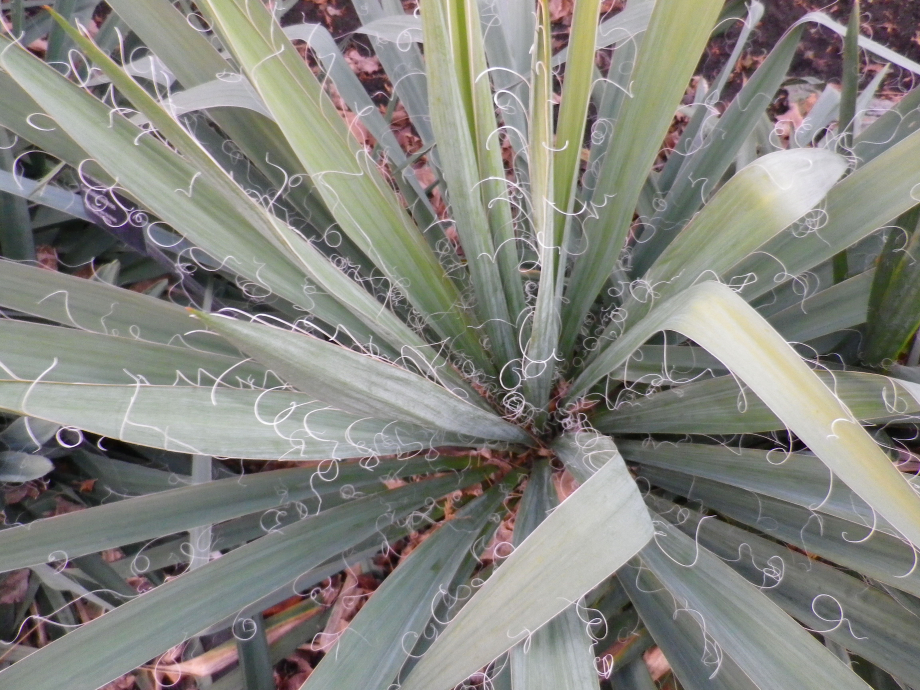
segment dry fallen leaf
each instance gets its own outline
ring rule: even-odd
[[[6,576],[0,583],[0,604],[14,604],[22,602],[28,589],[28,585],[30,573],[29,569],[23,569],[10,572]]]
[[[574,0],[550,0],[550,17],[552,22],[570,22],[574,6]]]
[[[350,48],[345,53],[346,60],[353,71],[359,74],[372,74],[382,70],[381,65],[377,57],[373,56],[364,56],[355,48]]]
[[[88,493],[92,492],[98,480],[94,478],[86,480],[80,482],[77,486],[78,491],[82,493]]]
[[[656,646],[647,651],[643,656],[645,662],[653,679],[657,681],[668,672],[672,669],[660,648]]]
[[[346,577],[328,619],[324,630],[316,635],[310,647],[314,651],[328,651],[345,630],[360,608],[366,598],[367,593],[360,585],[358,578],[360,574],[360,568],[351,568],[346,571]]]
[[[48,245],[40,245],[36,247],[36,259],[40,268],[52,271],[58,271],[58,258],[56,249],[52,246]]]
[[[56,496],[54,501],[55,503],[55,507],[52,513],[52,516],[56,516],[80,511],[85,509],[84,507],[67,500],[60,496]]]
[[[6,504],[13,504],[18,503],[26,498],[37,498],[41,492],[34,482],[31,482],[9,488],[3,491],[3,498]]]
[[[578,483],[572,475],[566,470],[562,472],[558,472],[553,475],[553,481],[559,501],[563,501],[575,491],[578,487]]]

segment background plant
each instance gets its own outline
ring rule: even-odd
[[[3,688],[96,688],[147,663],[138,685],[165,674],[197,676],[212,687],[272,687],[271,665],[317,634],[325,652],[304,687],[446,688],[461,682],[502,687],[649,688],[653,681],[640,655],[656,644],[669,664],[660,681],[668,687],[916,687],[920,507],[914,476],[918,411],[914,244],[920,186],[917,91],[870,124],[864,116],[878,80],[858,92],[859,43],[906,70],[919,67],[858,36],[858,4],[848,30],[815,13],[791,28],[732,102],[717,108],[733,58],[715,84],[699,81],[672,150],[660,155],[701,52],[723,13],[722,0],[632,0],[622,12],[601,18],[599,0],[578,0],[568,50],[553,54],[548,7],[525,0],[472,3],[424,0],[417,16],[389,0],[354,5],[394,88],[385,113],[371,100],[327,32],[317,25],[279,23],[287,3],[116,0],[93,41],[76,28],[94,5],[77,1],[31,15],[22,1],[11,7],[12,34],[25,44],[50,30],[45,62],[2,38],[0,123],[5,129],[4,213],[1,266],[0,408],[14,416],[1,437],[28,480],[56,461],[49,491],[11,502],[0,538],[0,565],[12,596],[1,611],[9,640],[45,617],[56,639],[0,671]],[[843,89],[822,97],[799,128],[783,133],[766,115],[807,22],[820,22],[846,36]],[[389,574],[347,626],[348,590],[327,610],[320,585],[342,570]],[[35,239],[46,229],[65,265],[103,256],[91,280],[36,267]],[[406,150],[390,126],[401,105],[420,143]],[[114,286],[148,279],[144,294]],[[160,279],[164,267],[180,269],[179,283]],[[752,27],[763,6],[753,2],[746,18]],[[397,568],[376,553],[399,554]]]

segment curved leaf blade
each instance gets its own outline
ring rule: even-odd
[[[592,638],[588,635],[586,623],[580,618],[576,605],[568,608],[530,636],[527,641],[512,648],[510,655],[512,690],[599,690]],[[514,545],[517,546],[559,505],[548,461],[544,460],[535,465],[529,476],[527,486],[515,519]]]
[[[661,305],[604,351],[573,385],[569,399],[580,395],[601,376],[618,366],[651,335],[660,330],[675,330],[694,340],[723,362],[741,380],[845,483],[884,517],[913,544],[920,545],[920,499],[847,407],[806,365],[779,334],[737,294],[721,283],[707,282],[696,285]]]
[[[459,295],[421,233],[377,170],[376,165],[359,146],[319,82],[266,8],[238,0],[227,2],[205,2],[204,6],[220,34],[239,62],[306,170],[316,182],[318,191],[343,231],[366,254],[425,317],[436,331],[469,356],[487,373],[493,373],[493,369],[466,316],[459,308]],[[309,114],[310,126],[305,126],[304,114]]]
[[[520,544],[461,610],[416,666],[402,686],[403,690],[431,690],[450,687],[491,661],[522,638],[535,632],[622,565],[649,541],[653,531],[637,488],[621,459],[611,457],[601,469],[570,496]],[[610,546],[599,551],[584,548],[584,543],[599,541]],[[519,595],[524,589],[530,594],[526,598]]]
[[[357,492],[383,492],[386,479],[443,470],[463,469],[464,481],[475,482],[483,473],[476,469],[465,470],[468,461],[442,460],[434,463],[425,460],[382,464],[374,472],[354,463],[341,463],[333,469],[320,467],[283,469],[172,489],[48,518],[0,531],[0,573],[47,562],[50,557],[69,559],[104,550],[188,530],[197,526],[225,521],[299,500],[309,507],[316,501],[317,511],[324,509],[324,498],[336,498],[343,485],[353,485]]]
[[[219,387],[205,388],[186,386],[106,385],[0,381],[0,409],[36,417],[123,441],[177,452],[224,457],[275,460],[339,459],[418,452],[437,445],[470,446],[470,439],[428,431],[415,426],[350,414],[336,410],[310,396],[277,388],[263,391]]]
[[[815,690],[828,687],[866,690],[869,686],[763,594],[711,553],[658,516],[655,521],[657,541],[639,554],[642,565],[648,568],[677,600],[678,605],[698,612],[705,624],[706,633],[721,647],[758,687],[792,687]]]
[[[531,439],[523,430],[506,422],[496,415],[471,404],[422,376],[311,336],[269,326],[256,322],[251,323],[198,313],[199,318],[211,328],[270,368],[302,391],[352,413],[394,419],[474,437],[529,443]]]
[[[385,690],[391,686],[400,668],[410,653],[413,639],[420,639],[435,607],[435,603],[447,590],[455,574],[505,496],[504,491],[511,487],[498,485],[466,506],[451,520],[443,524],[388,576],[321,661],[301,690],[332,690],[340,688],[363,688],[367,690]]]
[[[571,350],[584,317],[619,258],[642,188],[673,117],[676,108],[723,4],[720,0],[689,0],[682,3],[656,2],[637,60],[632,79],[631,98],[624,103],[617,126],[618,133],[604,159],[597,183],[591,216],[584,223],[589,250],[576,262],[566,293],[569,304],[563,316],[561,351],[567,355]],[[661,50],[661,45],[667,45],[669,50]]]
[[[79,690],[94,690],[172,646],[181,643],[213,622],[233,614],[262,596],[296,580],[301,574],[379,532],[382,526],[406,515],[430,497],[438,497],[457,488],[457,477],[449,476],[410,485],[378,495],[362,498],[306,519],[275,532],[154,589],[71,632],[0,673],[0,682],[10,690],[63,686]],[[210,596],[218,590],[221,596]]]

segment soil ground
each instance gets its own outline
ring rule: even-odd
[[[739,89],[743,79],[751,73],[789,27],[808,12],[823,11],[841,24],[847,24],[853,0],[763,0],[766,8],[763,18],[756,27],[749,46],[741,60],[731,85]],[[916,62],[920,62],[920,0],[862,0],[861,15],[861,33]],[[821,80],[839,83],[842,41],[833,31],[813,24],[804,31],[803,40],[791,65],[791,77],[815,77]],[[718,71],[730,53],[740,31],[740,26],[736,26],[712,42],[701,70],[705,76]],[[884,84],[880,95],[895,99],[902,93],[920,84],[920,77],[894,67]],[[862,51],[864,79],[869,80],[883,63],[879,58]]]
[[[852,7],[852,0],[762,0],[766,9],[763,18],[755,28],[748,46],[725,93],[726,98],[731,98],[790,26],[807,13],[813,11],[823,11],[840,23],[846,24]],[[920,62],[920,0],[862,0],[861,33],[916,62]],[[790,74],[796,77],[813,77],[825,82],[838,82],[841,68],[841,39],[833,32],[821,26],[808,26],[803,35],[803,40],[792,63]],[[360,24],[349,0],[302,0],[285,16],[286,23],[313,22],[324,24],[337,39],[351,34],[358,46],[365,44],[364,40],[352,33]],[[713,40],[700,66],[700,73],[710,78],[716,75],[730,54],[740,32],[740,21]],[[895,68],[886,80],[879,95],[893,99],[920,83],[920,76]],[[575,0],[550,0],[552,13],[558,28],[553,34],[564,39]],[[863,71],[867,81],[883,64],[879,58],[863,52]],[[372,92],[386,89],[385,81],[366,73],[363,78]],[[615,11],[624,4],[621,0],[604,0],[604,10]],[[413,0],[404,0],[409,10],[416,4]]]

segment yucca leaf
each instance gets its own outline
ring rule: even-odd
[[[5,192],[0,192],[0,249],[7,258],[23,261],[35,259],[35,245],[32,224],[27,201],[18,196]],[[13,146],[15,142],[6,130],[0,129],[0,172],[14,171]]]
[[[859,165],[864,164],[891,148],[915,131],[920,124],[920,111],[918,107],[920,103],[920,89],[915,88],[907,93],[890,109],[860,132],[855,138],[853,148],[853,154]]]
[[[409,165],[409,158],[402,149],[388,122],[377,108],[361,81],[349,66],[346,59],[328,30],[320,24],[300,24],[285,27],[284,32],[291,40],[302,40],[314,51],[332,80],[340,96],[344,98],[350,110],[357,115],[374,138],[385,157],[397,171],[396,176],[405,182],[399,186],[405,191],[407,185],[413,196],[406,200],[420,224],[428,225],[436,220],[436,214],[413,170]],[[439,237],[432,232],[431,237]]]
[[[859,47],[858,42],[860,29],[861,15],[860,0],[854,0],[850,12],[850,16],[843,42],[843,72],[841,80],[841,97],[839,113],[838,132],[840,139],[840,147],[844,150],[848,150],[852,147],[853,135],[856,125],[859,72]]]
[[[886,65],[873,76],[871,80],[861,92],[859,92],[856,102],[856,112],[861,114],[867,112],[871,107],[874,100],[878,97],[881,86],[889,76],[891,67],[890,65]],[[854,126],[854,135],[864,130],[869,123],[857,119]]]
[[[576,606],[571,606],[528,637],[526,641],[512,648],[509,656],[513,690],[548,690],[557,688],[567,690],[597,690],[599,686],[595,666],[592,639],[588,636],[586,624],[580,617]],[[514,546],[519,546],[558,504],[549,463],[543,459],[534,466],[515,519]]]
[[[118,288],[102,282],[82,279],[65,274],[0,259],[0,306],[87,331],[136,340],[190,348],[226,356],[235,356],[239,354],[235,348],[213,334],[204,335],[189,318],[186,310],[176,305],[135,292]]]
[[[843,647],[880,666],[905,682],[916,685],[920,679],[909,640],[916,623],[916,618],[886,594],[835,568],[718,520],[706,519],[695,511],[650,496],[646,499],[660,514],[721,558],[788,613],[809,629],[817,631]]]
[[[728,653],[757,686],[811,688],[817,690],[831,683],[836,688],[868,688],[864,682],[764,595],[710,552],[659,517],[655,520],[656,541],[640,553],[641,564],[650,570],[683,607],[696,611],[705,623],[707,635]]]
[[[66,625],[75,625],[76,621],[72,613],[67,606],[67,600],[60,593],[66,592],[77,596],[97,606],[104,612],[114,608],[111,603],[91,592],[85,587],[70,576],[47,565],[42,564],[31,567],[31,570],[42,584],[45,596],[49,598],[52,605],[56,609],[52,618]]]
[[[17,39],[24,45],[28,45],[34,41],[48,35],[54,24],[54,22],[45,10],[46,6],[52,3],[45,3],[33,14],[27,18],[23,27],[22,35],[17,35]],[[74,12],[78,12],[85,17],[87,12],[91,14],[94,7],[93,0],[78,0],[74,8]]]
[[[656,469],[643,470],[643,476],[659,486],[682,495],[691,494],[692,498],[728,517],[796,547],[916,596],[920,589],[920,574],[916,573],[913,548],[897,536],[892,536],[890,527],[875,520],[871,510],[865,508],[862,522],[857,524],[852,514],[848,520],[826,515],[817,516],[812,506],[804,508],[761,495],[747,496],[730,487],[704,479],[694,478],[678,473],[666,473]]]
[[[45,456],[7,450],[0,452],[0,481],[5,482],[19,483],[28,482],[43,477],[54,469],[52,461]]]
[[[393,43],[423,42],[423,35],[421,19],[418,15],[403,14],[399,15],[393,14],[389,15],[383,14],[377,18],[365,22],[360,29],[361,33]],[[365,14],[372,14],[365,9]]]
[[[369,357],[308,335],[256,323],[199,314],[199,318],[209,327],[276,372],[289,383],[304,392],[348,412],[359,415],[379,416],[475,437],[529,444],[531,439],[523,430],[468,402],[421,376],[386,362]]]
[[[719,375],[727,373],[725,366],[702,348],[690,346],[644,345],[632,355],[628,361],[609,374],[610,380],[636,381],[688,382],[702,375]]]
[[[643,659],[638,659],[631,662],[614,673],[613,678],[614,687],[620,690],[656,690],[656,686],[649,672],[648,667]]]
[[[688,161],[692,159],[692,154],[702,146],[707,130],[713,126],[710,120],[713,114],[709,105],[719,99],[717,94],[710,95],[708,83],[702,80],[696,86],[693,103],[687,107],[687,115],[689,120],[678,141],[668,156],[664,166],[655,181],[659,193],[666,194],[674,184],[681,170]]]
[[[10,27],[13,35],[18,36],[22,33],[25,22],[25,9],[24,0],[13,0],[10,9]]]
[[[868,309],[876,320],[875,314],[878,312],[887,291],[897,273],[903,257],[903,253],[920,220],[920,206],[915,206],[898,217],[890,226],[885,234],[884,243],[881,252],[876,259],[876,268],[870,291]]]
[[[436,498],[458,487],[457,477],[449,476],[409,485],[378,495],[369,496],[329,510],[267,535],[216,560],[150,591],[72,632],[11,667],[0,672],[4,687],[13,690],[63,684],[75,690],[93,690],[195,634],[213,622],[234,613],[262,596],[294,580],[304,572],[378,532],[386,524],[401,519],[429,498]],[[221,596],[208,596],[216,590]]]
[[[26,90],[22,87],[6,72],[0,69],[0,90],[5,95],[0,101],[0,125],[71,165],[76,166],[88,157],[81,147],[66,133],[57,127],[49,127],[48,117]],[[0,35],[0,50],[7,48],[10,44],[4,36]],[[86,173],[91,174],[99,174],[98,166],[91,166]]]
[[[386,89],[371,98],[348,65],[355,52],[318,25],[289,25],[295,0],[266,4],[248,0],[115,0],[95,45],[55,14],[16,0],[9,17],[27,35],[19,47],[0,37],[0,125],[39,149],[0,177],[0,188],[29,213],[21,231],[58,251],[64,271],[93,260],[92,280],[0,261],[0,416],[22,415],[0,433],[0,460],[18,480],[55,467],[39,484],[5,491],[9,528],[0,532],[0,569],[35,568],[21,602],[18,576],[3,578],[0,636],[11,640],[31,613],[44,618],[33,655],[0,673],[0,687],[97,687],[186,639],[232,632],[235,620],[252,616],[258,637],[217,648],[245,667],[216,681],[220,690],[272,685],[272,665],[320,627],[296,627],[275,650],[258,626],[263,612],[353,566],[382,582],[307,683],[437,690],[463,680],[504,690],[544,686],[652,688],[646,657],[664,688],[867,688],[855,672],[880,690],[916,681],[911,622],[920,612],[915,550],[920,541],[920,506],[911,436],[920,419],[919,341],[904,366],[896,362],[913,332],[894,224],[913,229],[920,190],[918,89],[863,132],[842,122],[851,171],[835,153],[833,121],[869,106],[885,70],[860,95],[849,77],[843,98],[829,89],[789,140],[775,134],[767,107],[783,81],[806,25],[819,24],[847,37],[847,77],[856,75],[855,44],[919,70],[857,34],[858,7],[849,31],[819,12],[802,17],[723,111],[715,105],[753,26],[747,26],[713,85],[698,80],[689,111],[679,105],[714,23],[719,34],[745,13],[742,0],[629,0],[598,26],[599,0],[575,0],[567,48],[552,56],[550,0],[424,0],[411,18],[401,0],[352,2],[386,73]],[[77,183],[115,192],[155,218],[129,252],[87,224]],[[198,324],[176,304],[113,290],[152,277],[153,262],[134,253],[157,253],[159,265],[213,273]],[[66,78],[23,49],[58,17],[50,57],[72,43],[75,74]],[[884,335],[893,378],[853,369]],[[299,461],[292,470],[250,474],[244,460]],[[376,553],[398,554],[407,535],[411,554],[390,575]],[[89,19],[93,0],[60,0],[77,21]],[[448,490],[471,500],[458,514],[436,500]],[[215,671],[207,652],[192,661],[205,686]],[[595,126],[587,153],[582,146],[590,91]],[[513,519],[515,549],[506,560],[496,554]],[[608,623],[607,635],[582,621],[584,610]],[[136,577],[162,587],[135,597]],[[110,612],[92,620],[80,597]],[[752,25],[764,8],[755,0],[746,11]],[[523,496],[507,491],[529,472]],[[98,551],[121,550],[110,565]]]
[[[796,146],[804,146],[812,144],[823,135],[827,133],[827,129],[838,116],[841,96],[839,90],[832,86],[828,85],[821,94],[802,122],[796,129],[790,143]]]
[[[72,383],[117,384],[131,384],[140,378],[151,385],[207,385],[222,379],[226,385],[238,386],[244,383],[261,388],[278,383],[277,378],[269,375],[265,368],[240,356],[234,357],[173,345],[154,344],[129,337],[91,333],[81,330],[3,319],[0,323],[0,337],[4,342],[3,352],[0,356],[0,366],[19,380],[37,380]]]
[[[185,15],[182,9],[161,0],[113,0],[112,8],[155,55],[165,63],[183,87],[189,89],[211,82],[233,68],[210,40],[193,26],[194,20]],[[267,178],[275,188],[285,190],[285,198],[294,203],[318,230],[323,231],[334,221],[316,193],[313,181],[308,177],[299,185],[292,189],[287,183],[290,178],[303,172],[295,155],[277,125],[269,119],[233,109],[216,107],[216,102],[209,110],[208,114],[249,159]]]
[[[83,207],[81,198],[76,194],[55,185],[46,184],[4,171],[0,169],[0,190],[37,204],[49,207],[71,216],[85,220],[90,220]]]
[[[678,390],[663,391],[647,398],[624,402],[618,409],[600,411],[592,416],[592,422],[602,431],[612,433],[688,433],[729,434],[783,430],[787,428],[784,422],[766,405],[746,388],[741,388],[734,377],[720,377],[690,383]],[[818,369],[813,373],[840,398],[855,417],[862,421],[878,423],[910,423],[920,410],[913,382],[873,374],[853,371],[830,371]],[[680,415],[669,414],[680,409]]]
[[[532,61],[532,51],[536,22],[536,9],[532,0],[479,0],[479,10],[483,27],[483,41],[495,93],[495,104],[499,107],[511,147],[516,152],[515,167],[521,179],[525,177],[526,163],[520,154],[524,152],[528,138],[529,125],[526,108],[530,100],[530,84],[527,78]]]
[[[247,636],[236,639],[240,666],[247,690],[275,690],[273,670],[269,654],[268,642],[263,617],[259,612],[248,619],[253,622],[246,631]]]
[[[765,12],[764,4],[756,0],[747,4],[747,11],[745,16],[741,18],[740,32],[731,54],[723,66],[707,97],[708,102],[712,104],[721,98],[722,92],[736,69],[738,61],[747,47],[747,43],[758,24],[760,24]]]
[[[598,178],[590,216],[585,220],[585,232],[588,248],[575,264],[566,293],[569,304],[563,315],[561,351],[567,355],[572,349],[584,316],[616,264],[624,244],[647,173],[651,168],[672,119],[674,111],[694,69],[696,59],[706,42],[722,5],[718,0],[692,0],[682,3],[660,0],[656,4],[638,56],[632,79],[631,98],[625,102],[617,124],[618,132],[605,157]],[[663,45],[669,46],[667,52],[659,48]]]
[[[413,641],[421,638],[437,600],[446,591],[459,567],[492,516],[499,508],[510,485],[498,485],[470,503],[432,534],[390,575],[362,609],[316,668],[304,686],[303,690],[324,690],[348,687],[384,690],[391,686],[401,665],[409,655]]]
[[[760,690],[760,686],[741,669],[731,656],[715,643],[698,616],[678,602],[649,569],[641,567],[641,561],[634,559],[625,569],[621,577],[623,585],[642,620],[665,655],[673,671],[687,690]]]
[[[15,195],[0,191],[0,216],[5,220],[0,227],[0,249],[6,257],[17,260],[34,260],[34,241],[30,216],[27,202]],[[0,132],[0,145],[2,145],[4,138]]]
[[[600,0],[579,0],[575,5],[569,42],[572,49],[568,55],[553,148],[553,203],[560,213],[555,219],[556,225],[555,241],[562,242],[561,229],[573,211],[580,170],[582,147],[591,93],[593,85],[592,75],[596,51],[590,37],[597,35],[600,4]]]
[[[684,164],[693,159],[693,153],[702,148],[704,139],[714,125],[712,120],[713,112],[711,108],[722,98],[722,92],[735,70],[752,32],[762,19],[765,9],[763,4],[755,0],[747,4],[747,15],[737,17],[741,22],[740,32],[731,53],[711,87],[702,80],[698,85],[691,118],[677,145],[668,158],[658,180],[658,188],[665,192],[669,191]],[[758,74],[751,77],[750,81],[757,80]],[[720,27],[726,26],[720,21]],[[717,143],[710,141],[710,146]]]
[[[56,435],[60,429],[60,425],[24,416],[13,420],[0,434],[0,442],[8,449],[14,451],[30,452],[34,453],[42,450]]]
[[[486,46],[489,33],[495,34],[498,28],[491,25],[488,19],[481,16],[477,2],[467,2],[465,6],[465,41],[459,41],[459,49],[468,54],[469,70],[461,77],[468,83],[473,114],[473,134],[479,173],[480,195],[488,217],[495,251],[495,258],[501,278],[509,316],[516,327],[521,323],[526,311],[523,283],[521,274],[518,243],[520,239],[516,234],[503,157],[496,120],[496,105],[493,94],[494,85],[508,80],[510,75],[499,69],[490,71],[486,59]],[[509,121],[518,121],[523,118],[515,118],[506,109],[502,109],[502,115],[509,115]],[[517,139],[507,128],[504,133],[510,142]]]
[[[750,275],[755,279],[749,281],[742,293],[749,301],[799,274],[829,259],[835,254],[859,241],[917,204],[916,186],[920,181],[920,132],[915,132],[859,168],[835,186],[829,193],[821,208],[821,226],[803,236],[788,232],[776,237],[758,252],[741,262],[725,275],[730,276]]]
[[[896,362],[901,354],[906,350],[920,323],[920,310],[917,305],[920,298],[920,272],[916,258],[920,240],[920,235],[917,231],[920,221],[917,217],[908,217],[906,221],[915,223],[914,227],[908,227],[903,231],[899,228],[892,228],[880,261],[880,269],[876,274],[877,280],[872,286],[872,304],[863,351],[863,360],[874,365],[883,365]]]
[[[684,475],[711,480],[741,490],[787,502],[861,526],[872,523],[880,530],[891,532],[892,528],[882,517],[878,516],[848,488],[839,482],[834,482],[826,466],[814,455],[804,452],[792,453],[780,448],[768,450],[688,443],[621,441],[619,445],[626,459],[640,464],[642,473],[647,467],[661,470],[656,476]]]
[[[579,616],[575,606],[564,611],[531,636],[525,653],[522,644],[512,650],[512,690],[564,689],[569,690],[590,690],[599,688],[597,671],[595,667],[592,643],[586,629],[586,624]],[[513,655],[518,649],[522,659],[516,664]]]
[[[318,317],[332,323],[351,324],[355,334],[366,334],[366,328],[326,293],[306,294],[303,274],[272,241],[252,229],[240,232],[241,209],[216,188],[210,179],[167,147],[109,110],[105,105],[21,49],[14,47],[3,52],[1,62],[11,76],[29,85],[29,91],[64,130],[82,143],[90,156],[106,169],[143,204],[211,255],[218,265],[227,264],[261,289],[276,293],[293,303],[315,312]]]
[[[169,98],[162,101],[165,108],[176,117],[212,108],[232,108],[249,109],[271,119],[271,114],[247,80],[243,79],[230,82],[217,79],[172,94]],[[150,121],[143,113],[131,117],[133,123],[140,125]]]
[[[415,128],[426,147],[431,147],[435,142],[429,115],[427,84],[421,53],[412,42],[421,41],[422,33],[420,16],[406,15],[400,0],[385,0],[381,3],[359,3],[355,5],[355,10],[365,27],[383,22],[382,30],[368,34],[382,40],[372,40],[375,53],[392,81],[395,93],[404,106]],[[397,32],[384,34],[388,23],[398,27]],[[432,165],[437,157],[435,152]]]
[[[406,690],[449,688],[495,658],[524,637],[535,632],[614,571],[646,544],[651,535],[651,525],[641,505],[638,490],[621,459],[612,458],[588,481],[564,501],[510,555],[461,610],[414,668],[402,686]],[[599,552],[584,548],[584,544],[596,540],[609,546]],[[529,592],[527,597],[520,597],[521,590]]]
[[[854,0],[851,10],[846,33],[843,38],[843,52],[840,103],[838,109],[837,135],[839,139],[838,149],[844,151],[850,150],[853,142],[853,135],[856,125],[859,73],[859,35],[861,18],[860,0]],[[847,252],[844,250],[834,255],[833,260],[834,284],[845,281],[849,274]]]
[[[920,64],[898,53],[883,45],[857,33],[858,46],[888,62],[915,74],[920,74]],[[822,12],[810,12],[802,17],[797,24],[814,23],[829,29],[842,38],[846,37],[848,30],[846,25],[838,23]]]
[[[171,539],[155,546],[145,546],[131,555],[110,563],[112,570],[125,579],[140,576],[154,575],[168,567],[190,563],[193,548],[187,535]],[[267,523],[273,529],[279,530],[299,520],[300,516],[297,511],[281,511],[268,514],[269,522],[264,515],[249,516],[214,525],[212,531],[212,549],[218,551],[235,548],[265,536]],[[383,539],[379,534],[327,560],[299,577],[297,583],[299,591],[307,590],[347,568],[371,557],[380,550]],[[273,591],[243,609],[243,615],[259,612],[278,604],[291,596],[291,586],[287,585]],[[239,611],[210,625],[204,634],[228,629],[239,617]],[[384,531],[384,538],[391,541],[403,538],[411,531],[411,527],[390,527]],[[329,502],[326,507],[330,508],[346,502],[341,499]]]
[[[641,285],[633,289],[623,306],[627,313],[625,322],[618,326],[627,329],[649,311],[654,302],[665,300],[708,276],[719,276],[805,214],[820,202],[846,170],[845,159],[829,151],[818,149],[797,149],[777,152],[761,157],[731,178],[706,206],[668,245],[643,277]]]
[[[441,336],[451,339],[451,344],[471,357],[480,368],[490,374],[493,370],[478,340],[469,329],[467,319],[458,308],[459,296],[421,234],[377,170],[375,164],[359,146],[319,82],[287,39],[267,9],[235,1],[224,3],[206,2],[205,6],[215,25],[267,106],[305,169],[317,183],[317,188],[342,230],[386,275],[394,288],[401,290]],[[304,116],[310,113],[311,127],[303,127]]]
[[[311,601],[308,608],[301,606],[293,607],[266,620],[266,633],[269,643],[269,658],[272,664],[276,664],[295,653],[298,647],[310,641],[320,632],[327,619],[321,615],[323,609],[317,606]],[[246,690],[241,670],[237,668],[226,673],[210,685],[211,690]],[[219,653],[220,646],[203,654]]]
[[[595,644],[595,666],[600,677],[610,676],[610,670],[622,669],[636,659],[644,664],[643,655],[655,644],[648,629],[643,623],[634,607],[629,606],[629,598],[625,590],[618,584],[618,593],[612,609],[603,607],[608,603],[602,599],[588,610],[592,616],[591,631],[604,634]],[[600,618],[595,611],[603,617],[605,624],[600,624]],[[612,580],[619,583],[619,577]]]
[[[100,492],[112,492],[107,498],[116,499],[159,492],[176,488],[177,475],[165,470],[110,458],[83,448],[76,448],[72,451],[71,458],[76,466],[85,473],[96,478]]]
[[[821,149],[800,149],[772,153],[762,157],[733,176],[693,220],[676,236],[643,277],[663,299],[698,281],[706,270],[719,275],[817,205],[846,171],[846,162],[842,157]]]
[[[876,271],[871,269],[851,278],[803,299],[799,303],[772,314],[767,319],[774,328],[790,342],[805,342],[844,329],[852,328],[866,322],[869,311],[869,297]]]
[[[625,43],[635,40],[645,31],[649,23],[656,0],[630,0],[624,9],[601,22],[597,29],[595,45],[596,50],[613,46],[620,47]],[[569,47],[567,46],[554,55],[553,66],[556,67],[565,63],[569,60]]]
[[[736,154],[752,131],[784,78],[804,29],[809,23],[816,23],[831,29],[842,36],[846,34],[846,27],[832,21],[824,13],[812,12],[805,15],[787,31],[761,66],[726,110],[700,150],[682,167],[681,176],[661,205],[663,210],[652,222],[653,229],[644,235],[634,263],[635,274],[641,275],[672,238],[671,229],[683,226],[708,195],[698,187],[701,180],[709,184],[710,191],[729,168]],[[891,62],[910,70],[920,72],[920,65],[905,59],[866,37],[859,36],[859,45]],[[883,149],[894,142],[888,137],[874,138],[870,141],[884,141]]]
[[[190,88],[215,79],[217,75],[227,70],[229,64],[212,42],[206,36],[195,29],[179,7],[160,0],[113,0],[112,8],[157,57],[166,65],[183,87]]]
[[[602,163],[613,136],[614,124],[619,118],[620,111],[628,96],[628,87],[635,61],[636,53],[644,35],[640,33],[632,37],[615,51],[607,75],[602,75],[599,71],[593,72],[595,77],[592,96],[592,101],[596,114],[596,119],[590,134],[590,146],[587,164],[578,193],[576,203],[588,207],[593,200]],[[639,2],[637,6],[654,7],[654,2]]]
[[[225,195],[238,214],[249,221],[254,231],[259,232],[295,261],[300,263],[307,275],[329,295],[333,296],[371,331],[376,331],[395,349],[403,350],[420,359],[423,367],[436,367],[442,370],[445,380],[474,400],[479,397],[455,372],[449,364],[429,347],[427,343],[381,304],[375,298],[338,269],[315,247],[254,202],[246,191],[222,171],[186,130],[167,113],[137,84],[90,41],[66,24],[65,29],[72,38],[96,63],[100,64],[116,85],[157,128],[165,136],[196,164],[198,170],[212,180],[216,188]]]
[[[680,229],[710,194],[733,161],[737,153],[756,126],[787,73],[805,26],[797,25],[788,30],[726,109],[700,147],[681,166],[679,176],[670,188],[661,205],[662,210],[650,221],[650,228],[643,231],[634,256],[633,269],[635,275],[643,275],[671,240],[675,228]]]
[[[482,175],[478,155],[488,154],[484,145],[477,146],[481,138],[484,144],[494,128],[494,115],[491,123],[483,121],[484,111],[474,105],[475,79],[481,75],[472,72],[474,62],[483,63],[483,57],[472,53],[482,51],[478,16],[473,3],[451,3],[444,0],[430,0],[421,7],[423,28],[426,38],[426,62],[432,126],[438,141],[451,143],[438,148],[438,156],[447,186],[454,224],[465,255],[476,297],[478,318],[490,340],[498,369],[519,357],[518,346],[512,328],[517,316],[510,314],[502,287],[503,283],[488,215],[477,190]],[[510,248],[517,255],[513,244]]]
[[[542,426],[556,368],[561,315],[560,313],[565,264],[563,227],[557,228],[557,210],[563,212],[563,219],[567,207],[557,208],[564,199],[557,199],[554,182],[553,107],[552,73],[550,69],[551,27],[549,8],[546,2],[541,2],[539,6],[532,74],[530,113],[530,134],[528,167],[530,186],[530,205],[531,225],[541,270],[529,338],[525,350],[522,370],[524,397],[537,410],[536,421],[538,427]]]
[[[65,33],[56,25],[52,25],[48,38],[48,46],[45,58],[49,64],[58,64],[58,69],[63,72],[67,70],[63,67],[66,62],[68,49],[71,47],[71,43]],[[55,8],[58,13],[70,19],[78,8],[78,0],[55,0]]]
[[[123,441],[184,453],[258,459],[337,459],[403,452],[417,452],[442,443],[464,446],[471,440],[424,430],[416,426],[339,412],[307,395],[285,390],[259,391],[220,387],[109,385],[0,381],[0,408],[19,414],[25,414]]]
[[[467,468],[468,459],[442,459],[433,463],[429,461],[387,462],[370,471],[356,463],[340,463],[336,466],[283,469],[175,488],[67,514],[36,521],[0,532],[0,573],[47,562],[50,555],[62,560],[184,531],[200,525],[221,522],[259,511],[264,511],[297,501],[309,512],[318,512],[340,502],[340,492],[344,486],[353,486],[355,495],[384,491],[386,479],[464,468],[463,480],[474,482],[477,476],[485,476],[479,469]]]
[[[604,351],[573,385],[568,399],[577,397],[600,376],[618,366],[643,342],[659,330],[675,330],[692,339],[722,361],[848,486],[883,516],[912,543],[920,543],[920,499],[842,401],[811,371],[786,342],[741,298],[728,287],[714,282],[705,282],[688,289],[661,305]]]

